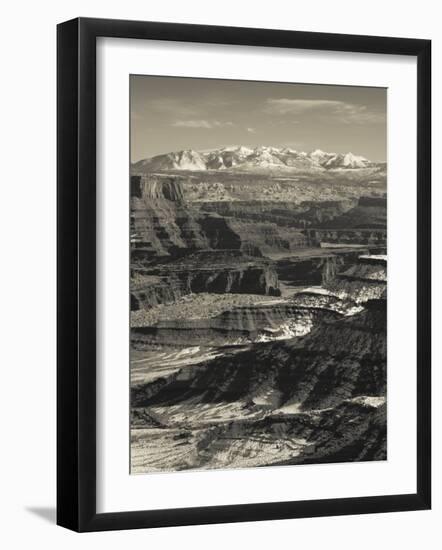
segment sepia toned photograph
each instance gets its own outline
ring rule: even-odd
[[[387,92],[385,88],[130,75],[130,401],[130,468],[131,474],[387,460]]]

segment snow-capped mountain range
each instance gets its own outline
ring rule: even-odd
[[[350,153],[335,153],[325,152],[319,149],[309,152],[302,152],[287,148],[281,148],[266,146],[251,148],[243,146],[235,146],[205,151],[185,150],[159,155],[141,160],[131,165],[134,172],[145,172],[169,170],[181,170],[194,171],[217,170],[266,171],[292,171],[313,170],[317,171],[335,169],[339,170],[360,169],[372,167],[377,165],[364,157]]]

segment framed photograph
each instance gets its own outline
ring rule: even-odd
[[[78,532],[430,509],[431,504],[430,393],[430,42],[426,40],[81,18],[58,25],[58,524]]]

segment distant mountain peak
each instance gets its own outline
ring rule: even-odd
[[[364,157],[351,152],[345,153],[326,152],[320,149],[316,149],[310,152],[297,151],[287,147],[278,147],[262,145],[253,148],[242,145],[235,145],[221,148],[202,151],[187,149],[156,156],[139,161],[133,165],[133,170],[142,172],[155,171],[179,170],[188,171],[226,170],[286,172],[291,171],[345,170],[367,168],[376,165]]]

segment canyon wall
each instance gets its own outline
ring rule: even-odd
[[[267,341],[303,335],[309,332],[313,326],[325,320],[331,320],[339,318],[342,314],[336,309],[324,307],[306,307],[285,303],[278,303],[270,305],[260,305],[245,307],[238,307],[208,319],[174,320],[161,321],[152,326],[133,328],[131,334],[131,342],[136,349],[141,349],[154,345],[184,346],[201,345],[207,346],[226,345],[241,345],[257,341]]]
[[[386,325],[385,300],[371,300],[363,311],[349,317],[326,318],[303,337],[264,344],[255,344],[249,349],[231,357],[227,356],[199,365],[181,370],[173,375],[156,395],[150,395],[148,403],[152,405],[164,402],[181,401],[192,398],[193,402],[198,398],[201,402],[232,401],[244,400],[252,403],[256,397],[261,403],[261,397],[271,387],[270,399],[274,408],[295,404],[299,410],[337,406],[344,400],[359,396],[378,396],[385,393]],[[133,388],[133,406],[145,406],[142,388]]]

